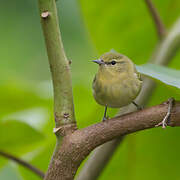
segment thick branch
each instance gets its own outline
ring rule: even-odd
[[[122,141],[121,142],[118,138],[117,140],[113,140],[112,142],[108,142],[100,147],[94,150],[93,154],[91,155],[80,172],[77,178],[77,180],[83,180],[85,176],[86,180],[95,180],[99,175],[102,171],[108,162],[110,158],[113,154],[115,150]],[[176,55],[176,53],[180,46],[180,19],[179,19],[164,39],[158,46],[149,62],[162,65],[167,65],[172,58]],[[140,94],[136,100],[137,103],[141,105],[145,105],[148,101],[149,97],[150,97],[155,87],[155,84],[152,79],[146,78],[143,81],[143,87]],[[135,107],[133,106],[130,106],[122,108],[119,114],[125,114],[129,112],[135,111]]]
[[[13,161],[14,161],[20,165],[26,168],[42,178],[44,178],[44,173],[40,170],[28,163],[23,160],[20,159],[8,153],[1,151],[0,152],[0,156],[4,157]]]
[[[55,0],[39,0],[39,5],[41,21],[42,27],[44,34],[46,45],[48,56],[51,72],[53,81],[54,93],[54,111],[56,124],[56,128],[58,128],[62,125],[75,123],[74,109],[73,104],[72,85],[71,81],[70,68],[64,51],[60,33],[58,20]]]
[[[153,4],[151,0],[145,0],[146,4],[151,15],[154,21],[158,35],[161,40],[165,35],[166,33],[166,31],[165,27],[160,17],[160,15],[159,15],[157,10]]]
[[[153,128],[164,118],[167,112],[168,106],[167,102],[159,105],[144,109],[140,111],[131,113],[111,119],[107,121],[95,124],[83,129],[77,130],[75,132],[64,137],[63,141],[60,148],[56,154],[55,160],[51,163],[51,167],[48,172],[45,179],[48,180],[57,180],[61,179],[66,180],[73,180],[76,172],[79,166],[84,159],[93,149],[102,144],[115,138],[135,132],[146,129]],[[180,126],[180,102],[175,102],[174,106],[171,113],[171,117],[170,121],[169,126]]]
[[[87,146],[91,149],[93,149],[101,144],[119,136],[120,136],[132,133],[138,131],[146,129],[153,128],[164,118],[167,112],[168,107],[168,103],[164,103],[159,105],[148,108],[142,110],[137,112],[129,113],[125,115],[113,118],[111,120],[93,125],[90,126],[81,130],[78,130],[73,133],[71,138],[73,139],[76,137],[81,137],[80,140],[80,144],[85,144],[84,150],[85,148],[86,150]],[[171,114],[171,119],[169,125],[170,126],[174,127],[175,126],[180,126],[180,102],[176,102],[173,108],[173,110]]]
[[[103,170],[106,166],[116,150],[119,145],[123,141],[124,137],[123,136],[118,138],[103,144],[95,149],[92,153],[83,167],[83,168],[80,172],[77,178],[74,179],[81,180],[96,180],[102,172]]]

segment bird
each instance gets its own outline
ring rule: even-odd
[[[99,66],[98,71],[95,76],[92,84],[93,94],[94,97],[97,103],[103,106],[105,106],[104,116],[103,117],[103,121],[107,120],[108,119],[106,115],[107,109],[107,107],[114,108],[120,108],[124,106],[128,105],[132,103],[139,109],[142,109],[139,105],[134,102],[134,100],[138,95],[142,87],[143,82],[141,78],[140,73],[138,73],[134,64],[131,59],[130,59],[126,56],[117,52],[108,52],[101,55],[99,59],[93,60],[93,62],[98,64]]]

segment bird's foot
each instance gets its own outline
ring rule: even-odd
[[[108,117],[103,117],[102,122],[104,122],[108,120],[110,118]]]
[[[137,110],[142,110],[144,107],[140,105],[139,105],[133,101],[132,103],[136,106]]]
[[[145,109],[144,108],[144,107],[140,105],[136,108],[139,110]]]
[[[169,98],[167,102],[168,104],[168,110],[166,115],[163,120],[164,121],[162,121],[156,125],[155,126],[157,127],[162,126],[163,129],[165,129],[168,124],[168,121],[170,117],[173,105],[174,99],[175,98],[170,98],[170,100]]]

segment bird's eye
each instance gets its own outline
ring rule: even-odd
[[[114,61],[111,61],[111,64],[114,65],[116,64],[116,61],[112,60]]]

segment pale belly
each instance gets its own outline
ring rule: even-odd
[[[100,80],[99,82],[94,82],[93,89],[93,94],[96,101],[100,104],[104,106],[108,105],[106,106],[110,107],[119,108],[127,105],[131,103],[136,98],[139,93],[141,89],[142,81],[138,80],[140,79],[131,78],[131,79],[120,81],[112,84],[109,82],[103,83],[102,84]]]

